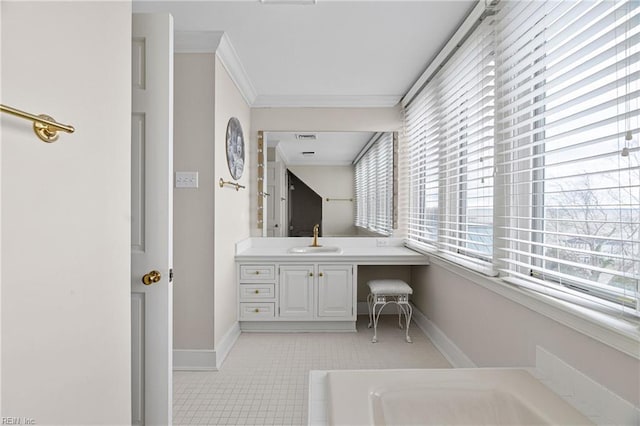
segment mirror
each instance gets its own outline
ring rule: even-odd
[[[258,135],[258,226],[262,228],[262,235],[269,237],[312,237],[314,223],[320,224],[320,237],[367,236],[377,235],[355,226],[355,162],[382,134],[374,132],[336,132],[292,131],[282,132],[260,131]]]

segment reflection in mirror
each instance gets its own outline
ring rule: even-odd
[[[263,236],[282,237],[312,237],[314,224],[320,224],[320,236],[344,236],[375,235],[356,225],[356,189],[355,164],[380,138],[382,134],[371,132],[263,132],[265,166],[258,171],[263,171],[261,178],[262,187],[261,191],[262,199]]]

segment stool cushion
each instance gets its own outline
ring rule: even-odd
[[[384,279],[380,280],[372,280],[367,283],[371,293],[375,295],[380,294],[390,295],[401,294],[412,294],[413,292],[412,288],[405,282],[401,280],[391,279]]]

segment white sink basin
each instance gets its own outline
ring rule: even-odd
[[[292,254],[341,254],[343,250],[339,247],[333,246],[321,246],[317,247],[309,246],[302,246],[298,247],[289,248],[288,252]]]

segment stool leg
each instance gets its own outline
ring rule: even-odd
[[[373,319],[372,318],[372,310],[373,296],[370,292],[367,297],[368,314],[369,318],[368,328],[371,328],[372,326]]]
[[[402,312],[404,312],[401,308],[400,304],[396,301],[396,307],[398,315],[398,324],[400,329],[404,328],[403,327],[401,320],[401,316]]]
[[[412,343],[412,341],[409,335],[409,328],[412,315],[412,306],[409,304],[406,305],[407,312],[405,312],[406,322],[406,340],[408,343]]]
[[[378,319],[384,305],[382,305],[376,316],[376,308],[377,304],[378,303],[374,302],[373,307],[373,322],[374,334],[372,339],[372,343],[377,343],[377,327]]]

